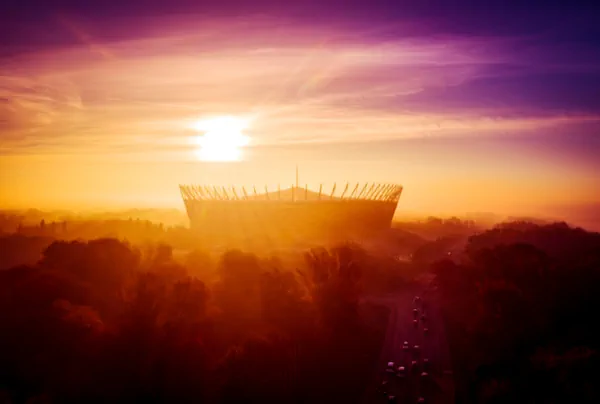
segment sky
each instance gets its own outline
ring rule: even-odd
[[[0,7],[0,147],[0,206],[49,208],[163,206],[183,207],[177,185],[182,183],[284,186],[295,182],[295,165],[299,166],[300,182],[309,186],[373,182],[397,183],[405,186],[398,212],[464,213],[473,211],[526,213],[556,210],[567,217],[575,207],[600,206],[600,26],[594,6],[571,1],[487,2],[463,1],[270,1],[22,1],[7,0]],[[244,133],[250,140],[239,162],[208,162],[197,160],[197,122],[221,116],[241,117],[249,121]]]

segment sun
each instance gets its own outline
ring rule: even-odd
[[[198,148],[194,151],[199,159],[205,161],[237,161],[241,159],[242,155],[242,148],[248,145],[249,141],[249,137],[242,133],[248,126],[248,120],[236,117],[228,116],[218,117],[199,121],[194,124],[194,129],[203,132],[203,135],[195,137],[194,141]]]

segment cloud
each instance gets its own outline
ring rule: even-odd
[[[206,116],[240,114],[256,117],[250,132],[256,145],[285,145],[336,142],[368,142],[431,136],[481,136],[508,133],[533,133],[553,128],[598,121],[598,76],[592,69],[598,61],[593,50],[584,46],[571,53],[572,65],[553,56],[547,46],[528,37],[445,35],[399,35],[396,27],[355,25],[289,24],[267,17],[201,20],[192,26],[189,19],[169,20],[146,31],[145,36],[100,41],[83,26],[62,17],[59,22],[74,35],[74,41],[67,45],[0,58],[0,136],[5,154],[70,152],[105,153],[152,151],[158,155],[166,147],[175,150],[189,148],[189,122]],[[527,53],[514,53],[527,48]]]

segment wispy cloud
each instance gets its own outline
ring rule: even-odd
[[[529,37],[417,36],[385,35],[385,27],[373,28],[343,26],[289,25],[268,17],[203,21],[193,26],[188,18],[165,24],[138,38],[101,42],[88,33],[83,25],[61,16],[58,22],[75,36],[75,44],[0,58],[0,134],[3,154],[69,152],[104,153],[145,151],[158,154],[166,148],[189,148],[190,123],[207,115],[238,114],[255,117],[250,133],[257,145],[343,142],[368,142],[427,136],[481,136],[508,132],[535,133],[546,129],[599,121],[596,86],[573,77],[571,71],[587,69],[598,61],[589,49],[579,50],[580,59],[571,65],[560,64],[544,46],[536,46]],[[556,82],[538,80],[541,73],[557,78]],[[514,53],[525,46],[529,50],[527,55]]]

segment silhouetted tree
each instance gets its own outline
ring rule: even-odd
[[[462,371],[470,375],[472,398],[476,402],[500,400],[515,401],[526,401],[543,398],[551,401],[570,402],[574,397],[589,403],[600,397],[599,391],[590,387],[598,377],[598,365],[589,357],[582,362],[589,366],[587,372],[574,378],[585,382],[566,390],[550,388],[565,381],[559,379],[559,372],[540,369],[533,366],[531,361],[551,363],[550,359],[540,356],[540,349],[559,358],[565,350],[581,347],[597,349],[600,336],[594,323],[595,313],[600,307],[600,270],[600,235],[571,228],[564,224],[539,225],[519,222],[500,225],[487,232],[471,237],[466,248],[466,260],[462,265],[448,261],[436,263],[433,268],[442,296],[447,325],[454,349],[454,361],[461,364]]]
[[[248,325],[257,321],[260,317],[260,296],[259,291],[262,268],[257,256],[236,250],[232,250],[224,253],[217,267],[217,271],[219,278],[218,282],[213,286],[215,302],[220,309],[224,311],[224,317],[235,323]]]
[[[314,303],[319,311],[322,323],[336,331],[340,331],[355,325],[357,321],[358,305],[361,290],[360,281],[362,269],[355,259],[362,252],[355,247],[347,245],[334,249],[330,252],[324,249],[314,249],[304,255],[307,266],[307,272],[300,271]]]

